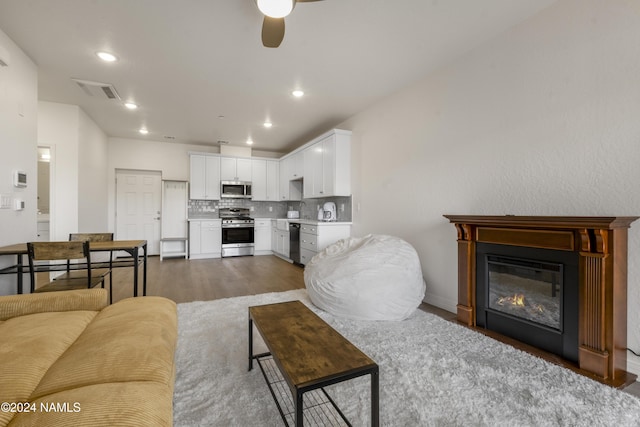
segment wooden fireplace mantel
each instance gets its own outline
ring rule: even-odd
[[[576,217],[554,216],[510,216],[444,215],[456,227],[458,246],[458,294],[457,315],[458,321],[476,327],[476,242],[569,251],[579,253],[579,341],[578,358],[579,369],[590,373],[614,385],[627,380],[630,374],[626,373],[627,305],[627,230],[638,217]]]

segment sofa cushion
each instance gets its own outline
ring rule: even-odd
[[[10,427],[25,426],[90,426],[94,427],[105,426],[133,427],[146,426],[160,427],[165,426],[172,426],[173,421],[172,406],[172,386],[153,382],[134,382],[97,384],[69,390],[45,396],[34,401],[36,412],[17,414],[9,425]],[[56,404],[61,405],[56,408],[63,410],[45,412],[47,408],[55,408]]]
[[[138,297],[126,299],[107,307],[99,312],[78,338],[49,369],[31,397],[33,399],[71,389],[106,383],[141,381],[152,381],[172,387],[174,371],[174,354],[177,335],[177,324],[176,305],[173,301],[159,297]]]
[[[47,312],[57,312],[82,310],[91,311],[99,311],[108,305],[108,293],[106,289],[98,288],[88,289],[66,291],[0,296],[0,320],[6,320],[15,317],[23,316],[31,314]]]
[[[0,347],[0,402],[26,402],[49,368],[77,339],[96,315],[96,311],[69,311],[61,312],[40,313],[12,318],[0,323],[0,336],[2,340]],[[0,412],[0,425],[5,425],[14,414],[7,412]]]

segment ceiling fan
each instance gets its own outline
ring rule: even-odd
[[[323,1],[321,0],[255,0],[259,9],[264,16],[262,31],[262,42],[265,47],[276,48],[280,45],[284,37],[285,29],[285,25],[284,18],[290,14],[297,3],[302,2]]]

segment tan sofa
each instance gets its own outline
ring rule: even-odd
[[[174,357],[177,335],[177,316],[175,302],[159,297],[142,297],[125,299],[112,305],[107,305],[108,297],[105,289],[80,290],[0,297],[0,426],[169,426],[173,424],[172,403],[175,368]]]

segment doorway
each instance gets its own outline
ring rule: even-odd
[[[49,241],[53,235],[52,230],[51,212],[53,211],[52,206],[52,191],[53,163],[52,148],[47,146],[38,146],[37,153],[38,153],[37,164],[37,232],[36,241]]]
[[[147,250],[149,255],[158,255],[160,247],[161,192],[161,172],[157,171],[123,170],[116,170],[116,240],[147,240]]]

